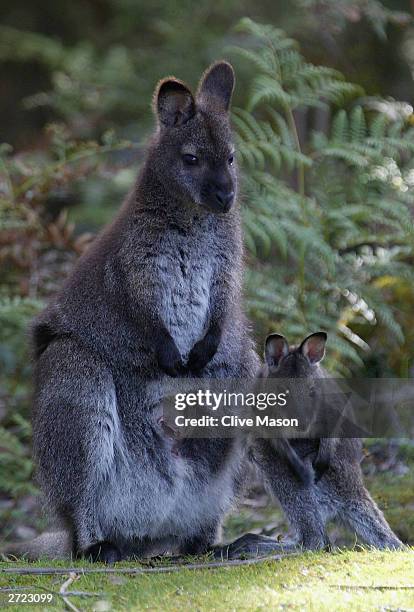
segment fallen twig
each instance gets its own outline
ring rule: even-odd
[[[103,568],[88,568],[76,567],[68,568],[38,567],[31,568],[29,567],[0,568],[0,574],[35,575],[62,575],[70,573],[79,574],[140,574],[165,573],[181,571],[184,569],[188,570],[211,569],[218,569],[226,567],[233,567],[253,565],[263,563],[270,561],[279,561],[287,557],[294,556],[301,553],[289,553],[282,555],[281,554],[259,557],[250,559],[221,561],[175,565],[155,567],[130,567],[126,568],[122,567],[118,568],[113,567]]]
[[[69,587],[78,577],[75,572],[71,572],[68,578],[61,586],[59,590],[59,594],[67,607],[74,612],[80,612],[78,608],[73,604],[69,601],[68,597],[67,587]]]
[[[367,585],[333,585],[333,584],[328,587],[339,588],[356,590],[360,589],[365,590],[393,590],[410,589],[414,589],[414,585],[402,585],[398,586],[398,585],[394,586],[390,585],[371,585],[373,586]]]
[[[66,591],[66,596],[88,597],[102,597],[106,594],[102,593],[94,593],[82,591]]]
[[[59,595],[59,593],[48,588],[43,586],[37,585],[30,585],[26,586],[6,587],[0,587],[0,593],[11,592],[20,592],[25,590],[33,592],[35,590],[39,590],[55,595]]]
[[[0,587],[0,592],[2,593],[9,592],[13,592],[27,590],[32,590],[37,588],[41,588],[42,587],[28,586],[23,586],[19,587]]]

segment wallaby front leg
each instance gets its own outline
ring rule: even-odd
[[[326,548],[330,544],[326,533],[325,524],[326,520],[319,509],[319,501],[316,494],[316,487],[303,484],[293,473],[287,460],[278,456],[273,449],[272,442],[268,440],[255,440],[252,449],[252,457],[263,473],[265,483],[269,491],[279,502],[288,521],[297,534],[297,544],[308,550],[316,550]]]
[[[315,475],[311,466],[308,462],[304,462],[298,455],[288,440],[284,438],[271,439],[271,442],[276,451],[279,455],[281,460],[285,459],[291,468],[292,472],[298,479],[302,483],[306,486],[310,486],[314,483]]]
[[[221,341],[223,328],[226,321],[228,309],[228,301],[230,298],[234,281],[231,277],[221,276],[218,275],[214,280],[211,289],[209,304],[210,318],[208,329],[203,338],[194,345],[189,355],[188,362],[188,367],[191,372],[197,375],[206,367],[213,358],[217,351]]]
[[[315,459],[312,464],[314,469],[315,475],[315,482],[317,483],[330,468],[331,462],[335,452],[335,448],[337,444],[337,438],[322,438],[320,441],[318,453]]]
[[[131,272],[127,277],[127,286],[131,296],[131,303],[128,314],[135,328],[139,330],[148,346],[152,348],[156,364],[163,372],[173,377],[178,377],[184,375],[186,369],[182,361],[182,357],[172,336],[163,319],[160,308],[164,294],[163,287],[154,271],[156,267],[156,258],[147,260],[145,265],[140,267],[141,283],[137,287],[135,275]],[[158,303],[156,298],[158,295]]]
[[[159,367],[167,374],[173,377],[178,377],[184,375],[186,369],[182,361],[181,355],[170,333],[163,327],[156,335],[156,356]]]

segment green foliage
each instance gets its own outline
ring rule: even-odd
[[[392,10],[377,0],[355,0],[350,2],[349,0],[299,0],[299,5],[309,11],[314,11],[315,17],[319,16],[323,11],[324,25],[336,32],[343,30],[345,28],[348,21],[357,21],[364,17],[380,39],[386,39],[387,35],[387,27],[391,24],[400,25],[404,25],[410,22],[412,18],[409,13],[397,10]]]
[[[28,337],[28,327],[31,320],[42,308],[48,296],[55,292],[77,257],[90,242],[91,234],[78,234],[65,209],[71,202],[69,194],[85,184],[87,177],[92,174],[105,176],[107,188],[111,185],[109,178],[117,176],[124,169],[115,156],[133,148],[130,142],[120,141],[111,133],[103,134],[102,143],[74,140],[62,125],[51,125],[47,131],[48,146],[45,151],[14,154],[10,146],[0,147],[0,264],[1,270],[0,295],[0,491],[6,499],[6,504],[0,506],[0,529],[8,532],[22,512],[18,501],[36,493],[36,489],[31,480],[33,468],[29,443],[31,430],[29,420],[31,365]]]
[[[31,430],[28,418],[28,397],[27,380],[30,375],[30,370],[26,348],[22,342],[29,321],[40,308],[41,304],[38,300],[16,296],[12,298],[0,297],[0,413],[2,417],[0,421],[0,489],[4,494],[15,499],[34,493],[36,489],[31,480],[33,466],[31,456],[29,443],[31,435]],[[20,513],[15,504],[11,503],[0,507],[0,522],[3,528],[7,531],[10,521],[17,519]]]
[[[361,364],[361,350],[368,349],[367,343],[353,328],[358,321],[385,328],[395,343],[403,342],[404,332],[380,282],[384,277],[411,281],[413,277],[411,263],[414,235],[412,220],[414,173],[412,159],[414,136],[412,107],[388,101],[363,98],[361,89],[349,83],[337,71],[309,64],[301,55],[296,43],[280,30],[243,19],[236,29],[244,34],[241,47],[233,49],[243,59],[253,63],[255,67],[248,110],[235,109],[234,123],[237,130],[239,155],[243,166],[246,243],[251,257],[247,284],[251,316],[258,322],[259,338],[271,330],[279,331],[293,341],[321,328],[329,331],[331,363],[337,371],[347,372],[352,365]],[[316,108],[329,126],[325,131],[311,128],[311,110]]]
[[[195,5],[187,0],[180,0],[176,2],[113,0],[107,0],[99,11],[95,6],[97,15],[79,0],[62,9],[69,22],[60,26],[66,32],[68,28],[71,36],[61,37],[44,33],[28,31],[20,25],[20,20],[11,20],[11,25],[0,25],[0,63],[28,64],[37,66],[48,79],[39,92],[33,83],[34,93],[25,96],[21,103],[27,111],[40,110],[49,117],[63,120],[75,136],[83,138],[95,138],[99,133],[115,124],[130,138],[140,138],[147,128],[150,117],[150,102],[157,80],[173,71],[190,81],[196,79],[211,59],[210,44],[221,39],[234,21],[234,12],[239,15],[239,3],[234,0],[216,1],[213,10],[210,0],[201,0]],[[57,9],[47,3],[45,21],[50,13],[52,24],[59,24],[62,7]],[[29,7],[25,7],[24,13],[29,15],[29,21],[39,21],[34,7],[34,20]],[[191,13],[191,28],[188,28],[188,14]]]
[[[27,344],[28,323],[60,285],[96,229],[108,220],[133,181],[140,156],[131,143],[118,140],[111,129],[141,142],[150,114],[150,98],[157,79],[172,72],[194,84],[207,63],[222,56],[223,44],[232,43],[238,58],[236,100],[241,107],[233,111],[243,178],[242,195],[248,263],[247,282],[249,308],[259,345],[269,330],[280,330],[292,341],[320,328],[329,330],[331,365],[346,373],[371,357],[386,362],[390,374],[405,375],[413,359],[414,319],[412,211],[414,186],[413,151],[413,117],[411,105],[367,96],[331,66],[341,64],[339,56],[327,56],[331,49],[365,59],[360,68],[354,58],[353,72],[361,83],[372,79],[363,69],[366,62],[387,93],[390,63],[379,81],[369,41],[352,39],[353,30],[369,21],[382,38],[391,25],[402,27],[408,16],[386,9],[376,0],[304,0],[257,3],[256,12],[270,23],[283,23],[295,32],[295,40],[273,25],[263,26],[244,18],[234,34],[227,27],[251,8],[248,2],[223,1],[177,2],[109,0],[94,13],[91,4],[75,0],[62,8],[55,3],[43,2],[42,19],[48,27],[34,29],[36,5],[7,10],[7,26],[0,26],[0,64],[9,72],[4,84],[13,108],[24,109],[18,120],[2,122],[14,142],[24,141],[27,149],[15,151],[7,145],[0,146],[0,502],[7,501],[0,515],[1,527],[20,511],[20,500],[32,495],[29,415],[31,361]],[[302,57],[296,38],[306,38],[312,30],[311,47],[306,47],[306,58],[319,54],[326,66],[317,66]],[[63,121],[41,132],[36,124],[40,112],[42,126],[50,119]],[[25,89],[25,76],[29,81],[33,68],[32,86]],[[390,60],[391,46],[387,47],[383,62]]]

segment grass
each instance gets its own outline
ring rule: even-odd
[[[67,590],[93,593],[93,597],[70,596],[69,600],[78,610],[99,612],[137,610],[170,611],[187,610],[205,612],[243,610],[254,611],[264,609],[276,610],[335,611],[414,611],[414,547],[402,552],[383,552],[358,549],[328,553],[305,553],[278,561],[268,561],[257,565],[194,570],[181,569],[176,573],[132,575],[124,574],[82,575],[81,567],[102,567],[84,562],[73,563],[79,570],[77,579]],[[400,472],[394,467],[369,472],[370,464],[366,465],[366,484],[372,495],[384,512],[390,524],[403,541],[414,544],[414,446],[400,449],[398,457],[408,469]],[[253,496],[227,520],[224,531],[226,540],[232,540],[247,530],[274,536],[286,533],[286,522],[281,514],[264,494]],[[0,589],[13,587],[22,593],[53,593],[52,604],[30,604],[30,608],[48,611],[68,608],[58,592],[69,575],[39,576],[2,575],[1,569],[8,567],[27,567],[27,562],[0,563]],[[336,540],[339,545],[353,545],[354,537],[334,527]],[[47,566],[65,567],[65,562],[44,562],[29,565],[33,567]],[[28,610],[29,604],[11,604],[10,610]],[[7,604],[8,594],[0,591],[0,606]],[[116,568],[139,567],[139,564],[119,563]]]
[[[360,610],[409,610],[414,608],[414,549],[402,552],[352,551],[329,553],[304,553],[298,556],[251,566],[189,571],[184,568],[177,573],[133,576],[117,574],[91,575],[82,575],[79,568],[79,577],[68,589],[96,594],[92,597],[69,596],[70,602],[80,610],[114,611],[133,610],[197,610],[206,612],[240,610],[280,609],[325,611]],[[52,604],[29,604],[34,608],[45,610],[65,609],[65,603],[57,593],[67,576],[27,576],[5,575],[0,573],[0,587],[17,587],[23,593],[31,592],[46,593],[45,589],[54,593]],[[28,609],[28,604],[14,604],[10,607],[15,611]],[[64,566],[63,563],[36,563],[33,567],[44,565]],[[7,593],[1,593],[0,603],[7,603]],[[90,567],[86,562],[77,562],[73,566]],[[11,563],[0,563],[0,568],[11,567]],[[25,566],[20,561],[12,566]],[[123,562],[115,567],[126,567]],[[22,589],[30,586],[30,592]]]

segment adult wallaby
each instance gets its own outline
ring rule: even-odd
[[[172,77],[159,82],[153,98],[158,125],[136,184],[113,223],[103,231],[80,261],[55,299],[37,319],[32,329],[35,354],[34,448],[38,477],[48,503],[70,534],[72,553],[110,562],[130,554],[143,555],[163,552],[196,553],[208,548],[216,539],[223,516],[230,509],[241,482],[244,451],[240,440],[185,440],[180,454],[172,453],[170,441],[155,419],[156,409],[166,392],[169,376],[239,377],[256,375],[258,364],[241,304],[242,239],[237,196],[237,174],[229,118],[229,107],[234,85],[234,71],[227,62],[213,64],[203,75],[195,98],[184,83]],[[52,543],[38,552],[57,555]]]
[[[285,447],[274,440],[256,440],[253,449],[253,457],[263,472],[267,487],[280,503],[288,520],[298,534],[298,544],[308,549],[318,549],[329,545],[326,529],[327,522],[336,518],[348,526],[368,544],[380,548],[398,548],[403,544],[391,530],[384,517],[364,486],[360,464],[362,457],[362,444],[359,438],[324,438],[320,439],[297,439],[287,441],[296,458]],[[329,376],[319,365],[324,355],[327,336],[323,331],[309,336],[297,347],[290,347],[285,338],[277,333],[269,335],[265,344],[265,371],[260,374],[272,378],[297,379],[296,392],[301,395],[294,400],[312,405],[317,379]],[[318,469],[318,478],[310,480],[301,476],[306,472],[313,472]],[[300,468],[303,463],[305,472]]]

